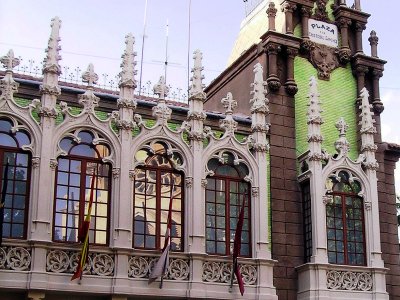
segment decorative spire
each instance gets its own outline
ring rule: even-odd
[[[196,100],[194,99],[203,100],[203,102],[206,98],[206,95],[203,90],[205,86],[202,82],[203,78],[204,80],[204,76],[201,72],[205,69],[202,65],[202,53],[198,48],[194,53],[193,57],[194,61],[194,66],[191,71],[193,75],[191,79],[192,84],[190,88],[189,95],[189,100]]]
[[[228,92],[226,97],[221,100],[221,102],[226,110],[226,115],[225,119],[221,120],[220,121],[220,128],[224,129],[225,131],[225,135],[233,136],[237,128],[237,124],[238,124],[233,118],[233,111],[237,106],[237,101],[233,99],[232,93]]]
[[[13,68],[20,64],[20,60],[17,58],[15,58],[13,50],[9,50],[7,54],[7,55],[1,57],[0,60],[1,64],[6,68],[6,73],[3,79],[0,80],[0,89],[2,93],[1,92],[0,100],[13,100],[13,94],[17,92],[19,84],[13,80]]]
[[[87,69],[82,75],[82,81],[88,83],[87,91],[83,94],[78,96],[79,102],[81,104],[84,106],[84,110],[88,113],[94,113],[94,108],[97,107],[99,102],[100,98],[94,95],[93,90],[94,89],[93,85],[97,82],[98,78],[98,76],[94,71],[94,67],[92,63],[90,63],[87,68]]]
[[[169,87],[167,86],[166,85],[164,76],[160,76],[159,82],[158,83],[154,85],[153,90],[154,94],[159,96],[159,100],[160,100],[165,102],[165,97],[168,95],[169,91]]]
[[[369,94],[368,90],[364,87],[361,91],[360,95],[361,99],[361,104],[359,107],[360,111],[361,109],[361,115],[360,113],[361,120],[358,125],[361,125],[360,133],[362,134],[365,133],[369,133],[373,134],[377,132],[374,126],[375,121],[372,117],[374,113],[370,110],[373,106],[369,103]]]
[[[337,123],[335,125],[339,132],[339,138],[335,143],[335,147],[339,154],[339,155],[344,156],[348,154],[350,147],[350,145],[346,138],[346,134],[348,127],[347,123],[345,122],[343,117],[341,117]]]
[[[323,121],[321,116],[322,110],[320,109],[320,105],[321,103],[319,97],[319,93],[317,87],[318,84],[316,78],[313,76],[310,77],[309,84],[310,88],[308,98],[310,99],[309,102],[308,106],[309,106],[307,114],[308,115],[308,119],[307,123],[310,124],[315,124],[322,125]]]
[[[163,126],[166,126],[169,119],[170,120],[171,118],[172,110],[166,105],[165,98],[169,91],[169,89],[166,85],[164,76],[160,76],[159,82],[155,85],[154,84],[153,90],[154,94],[158,95],[159,96],[159,100],[157,105],[153,108],[153,116],[155,116],[157,120],[157,123]]]
[[[46,51],[46,56],[44,60],[43,69],[43,74],[48,73],[54,73],[60,76],[61,72],[61,68],[58,62],[61,58],[58,51],[62,49],[59,45],[59,41],[61,40],[59,36],[59,32],[61,25],[61,21],[58,17],[54,17],[51,22],[51,28],[52,28]]]
[[[122,56],[123,60],[121,64],[122,70],[120,73],[121,81],[120,79],[119,87],[129,87],[135,89],[137,86],[137,82],[135,79],[135,75],[138,73],[135,69],[136,63],[135,58],[137,54],[134,50],[135,40],[131,32],[126,37],[126,42],[125,40],[126,48],[124,53]]]
[[[254,73],[254,83],[250,84],[253,89],[250,94],[254,97],[250,99],[251,109],[251,113],[263,113],[265,114],[269,112],[267,105],[269,104],[269,100],[266,97],[267,92],[266,88],[267,86],[267,82],[263,80],[263,68],[261,64],[257,63],[254,67],[253,71]]]
[[[310,161],[320,161],[325,158],[321,148],[323,137],[321,133],[321,125],[323,124],[323,120],[321,116],[321,112],[319,94],[317,87],[317,81],[315,77],[311,75],[309,82],[309,87],[310,87],[308,96],[309,100],[308,106],[309,106],[307,113],[308,119],[307,117],[308,132],[307,141],[309,145],[309,151],[310,149],[309,158]]]

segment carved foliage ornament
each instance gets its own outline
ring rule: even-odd
[[[128,266],[128,276],[132,278],[148,278],[153,268],[158,261],[158,257],[146,256],[133,256],[129,259]],[[178,258],[170,258],[168,264],[167,272],[163,277],[167,279],[181,281],[188,280],[190,271],[189,264],[189,260],[186,260]]]
[[[231,263],[207,261],[203,263],[202,281],[207,282],[230,283],[231,279],[232,271],[232,265]],[[239,264],[240,272],[242,276],[243,281],[245,285],[255,285],[257,282],[257,267],[249,264]],[[233,280],[236,282],[236,279]]]
[[[371,273],[363,272],[340,271],[332,270],[328,270],[327,273],[327,288],[333,290],[344,290],[367,291],[371,291],[373,287],[373,282]]]
[[[52,250],[47,253],[46,262],[46,268],[47,272],[60,273],[74,273],[78,264],[79,258],[79,252],[69,251],[56,250]],[[88,274],[100,276],[111,276],[114,274],[114,270],[115,266],[113,257],[107,254],[101,253],[89,253],[88,261],[85,265],[84,270],[84,274]]]
[[[19,271],[26,271],[30,270],[31,266],[31,256],[30,252],[27,248],[19,247],[0,247],[0,269]]]

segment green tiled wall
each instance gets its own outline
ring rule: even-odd
[[[338,138],[338,132],[335,126],[340,117],[343,117],[349,126],[346,136],[350,144],[350,151],[349,156],[353,159],[357,158],[358,154],[357,143],[357,126],[355,102],[357,97],[357,91],[356,80],[353,76],[350,64],[345,68],[339,67],[331,73],[330,81],[318,80],[318,89],[320,96],[322,112],[324,123],[322,126],[322,135],[324,136],[323,147],[331,154],[337,153],[334,148],[334,143]],[[298,86],[299,90],[295,97],[296,133],[296,150],[298,156],[307,150],[307,117],[306,115],[308,107],[309,79],[312,75],[317,78],[317,70],[306,59],[299,57],[295,57],[295,80]]]

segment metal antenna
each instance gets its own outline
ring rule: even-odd
[[[146,31],[147,15],[147,10],[148,0],[146,0],[145,5],[144,17],[143,32],[142,42],[141,55],[140,71],[139,90],[139,96],[141,95],[142,85],[142,77],[143,65],[144,47],[146,35]]]
[[[188,27],[188,44],[187,63],[187,93],[189,99],[190,85],[190,55],[191,37],[191,0],[189,0],[189,4]]]
[[[165,58],[165,67],[164,72],[165,84],[167,81],[167,75],[168,59],[168,44],[169,28],[169,23],[167,18],[166,25],[166,47],[165,51],[166,49]]]

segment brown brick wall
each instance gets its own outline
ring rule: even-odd
[[[400,300],[400,262],[399,245],[395,195],[394,174],[395,165],[397,161],[397,157],[387,152],[383,152],[381,144],[377,153],[377,159],[380,165],[379,171],[377,172],[378,178],[378,187],[379,205],[380,223],[381,239],[382,255],[385,265],[388,270],[386,277],[387,286],[387,290],[390,296],[390,300]]]
[[[296,299],[297,295],[297,275],[294,268],[304,263],[303,227],[302,218],[302,207],[300,187],[297,181],[296,166],[295,133],[295,118],[294,99],[288,97],[284,94],[270,94],[268,97],[270,101],[270,121],[271,125],[270,134],[271,189],[272,227],[272,257],[278,261],[274,269],[274,286],[276,287],[279,300],[287,300]]]

